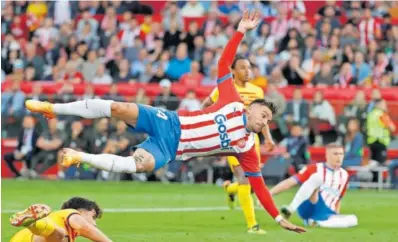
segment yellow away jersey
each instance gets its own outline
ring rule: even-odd
[[[71,215],[76,214],[80,214],[80,212],[74,209],[66,209],[62,210],[59,210],[51,213],[46,217],[49,219],[54,222],[54,223],[60,227],[64,228],[68,235],[69,240],[67,241],[73,242],[78,235],[69,225],[69,224],[68,220]]]
[[[246,83],[245,87],[241,87],[235,84],[236,89],[240,95],[242,100],[244,104],[246,108],[253,100],[261,98],[262,99],[264,98],[264,94],[263,90],[259,87],[249,82],[247,83]],[[210,95],[211,100],[215,103],[218,99],[219,95],[218,89],[216,88],[215,88]]]

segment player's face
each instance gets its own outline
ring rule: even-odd
[[[248,82],[250,78],[250,63],[248,60],[244,59],[240,59],[235,63],[235,67],[232,70],[233,76],[234,74],[235,79],[240,80],[238,81]]]
[[[92,210],[81,210],[81,213],[85,220],[86,220],[91,224],[95,225],[96,227],[96,222],[97,216],[96,212],[93,208]]]
[[[248,127],[249,131],[257,133],[261,132],[261,131],[272,119],[272,114],[271,110],[267,107],[263,105],[256,104],[252,104],[248,109],[247,111],[248,123]]]
[[[341,167],[344,157],[344,149],[342,148],[329,148],[328,150],[327,148],[326,156],[328,165],[335,169]]]

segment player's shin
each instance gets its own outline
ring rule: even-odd
[[[109,100],[93,99],[88,99],[90,100],[77,101],[69,103],[59,104],[53,104],[53,110],[55,114],[80,116],[84,118],[94,119],[104,117],[111,117],[111,105],[113,101]]]
[[[296,211],[299,206],[305,201],[309,199],[316,189],[320,187],[322,183],[322,179],[317,175],[312,175],[307,181],[303,183],[290,204],[287,209],[292,213]]]
[[[251,228],[257,224],[255,217],[255,214],[253,200],[251,196],[251,188],[249,184],[240,184],[238,188],[238,195],[240,203],[240,205],[244,213],[248,228]]]
[[[109,154],[90,154],[82,152],[81,153],[81,162],[88,164],[98,169],[99,169],[112,172],[121,173],[133,173],[137,170],[135,161],[134,157],[130,156],[129,157],[125,157]]]

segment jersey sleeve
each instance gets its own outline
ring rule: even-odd
[[[317,172],[317,168],[316,164],[311,164],[301,169],[298,174],[294,175],[293,178],[295,178],[299,184],[301,184],[308,180],[311,176]]]
[[[236,31],[224,49],[220,58],[218,62],[218,76],[217,85],[219,93],[219,102],[226,104],[232,102],[237,101],[241,102],[241,99],[234,85],[232,73],[230,72],[230,68],[236,55],[237,49],[240,43],[243,38],[244,34],[238,31]]]
[[[254,145],[249,151],[248,151],[239,155],[239,159],[241,166],[244,170],[245,174],[248,179],[253,190],[266,211],[277,221],[280,217],[279,212],[265,183],[260,169],[259,162],[259,158]]]
[[[210,98],[213,102],[214,103],[218,101],[219,95],[218,88],[215,88],[211,93],[209,97],[210,97]]]

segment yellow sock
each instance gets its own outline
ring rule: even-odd
[[[255,214],[253,200],[250,193],[251,189],[250,185],[248,184],[238,185],[238,195],[240,203],[240,205],[243,211],[247,224],[248,228],[250,228],[257,224],[255,217]]]
[[[229,186],[228,184],[227,191],[230,195],[231,194],[236,194],[238,192],[238,188],[239,184],[236,182],[235,183],[231,183]]]
[[[54,224],[46,218],[45,218],[38,220],[34,223],[31,225],[27,227],[32,233],[39,236],[43,236],[45,237],[49,236],[54,232],[55,228]]]

